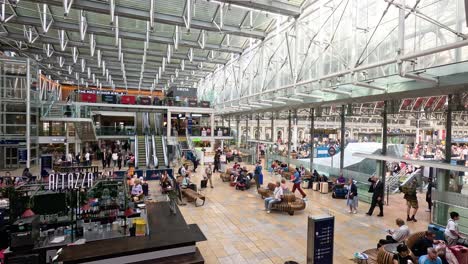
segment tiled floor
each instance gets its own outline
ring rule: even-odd
[[[394,222],[397,217],[406,218],[406,206],[401,194],[391,195],[389,205],[384,207],[385,213],[385,218],[376,217],[377,209],[373,217],[364,215],[370,204],[360,203],[359,213],[355,215],[347,212],[345,200],[333,199],[330,194],[320,194],[309,189],[304,191],[308,194],[308,199],[306,209],[291,216],[286,213],[274,212],[267,214],[263,209],[263,201],[254,188],[246,191],[239,191],[222,182],[217,172],[213,177],[215,189],[208,188],[201,191],[207,196],[205,205],[201,207],[196,207],[191,203],[179,207],[188,223],[197,223],[208,240],[197,244],[207,263],[231,263],[235,264],[246,263],[283,263],[288,260],[292,260],[302,263],[306,263],[307,219],[308,215],[317,215],[330,214],[335,216],[334,262],[338,264],[353,263],[351,259],[354,252],[361,251],[374,247],[379,239],[385,237],[387,228],[395,228]],[[429,213],[425,212],[426,204],[424,200],[424,194],[420,194],[419,203],[421,208],[417,215],[418,223],[407,223],[412,231],[418,231],[425,230],[429,221]],[[154,181],[150,183],[150,193],[155,196],[160,196],[159,183]],[[192,180],[199,185],[204,169],[201,165]],[[279,180],[279,178],[273,179],[268,172],[264,172],[265,176],[264,183]],[[21,169],[11,173],[14,175],[21,174]],[[34,168],[32,173],[38,172],[38,168]]]
[[[201,190],[207,197],[205,205],[201,207],[195,207],[192,203],[179,207],[188,223],[197,223],[208,240],[197,244],[207,263],[283,263],[288,260],[293,260],[304,264],[306,260],[307,220],[308,215],[317,215],[330,214],[335,216],[335,236],[334,259],[335,263],[353,263],[351,259],[354,252],[361,251],[375,246],[378,239],[385,237],[387,228],[395,228],[394,220],[398,217],[406,218],[406,207],[401,194],[390,196],[390,205],[385,207],[385,218],[376,217],[378,209],[372,217],[365,215],[369,205],[364,203],[360,203],[359,214],[353,215],[348,213],[344,200],[332,199],[330,194],[320,194],[311,190],[305,190],[308,195],[307,205],[306,209],[291,216],[286,213],[274,212],[267,214],[263,209],[263,201],[256,192],[255,188],[245,191],[237,191],[227,183],[223,183],[216,172],[214,176],[214,187]],[[412,231],[420,231],[426,229],[429,219],[429,213],[425,212],[426,204],[421,193],[420,202],[421,208],[417,215],[418,222],[408,224]],[[200,167],[194,177],[193,181],[199,184],[203,167]],[[152,182],[150,187],[154,191],[157,187],[157,182]],[[269,176],[265,176],[265,183],[274,180]]]

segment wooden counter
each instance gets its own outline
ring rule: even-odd
[[[103,264],[110,263],[114,264],[127,263],[153,263],[155,259],[162,263],[173,263],[174,260],[178,263],[204,263],[203,258],[196,247],[196,242],[203,241],[207,239],[196,224],[187,225],[183,217],[178,209],[176,215],[170,215],[168,202],[147,203],[148,221],[150,235],[143,237],[127,237],[91,242],[82,245],[65,247],[62,252],[58,260],[64,264],[87,263],[98,263]]]

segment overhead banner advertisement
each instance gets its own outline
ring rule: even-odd
[[[202,107],[209,108],[210,106],[210,102],[208,101],[202,101],[200,102],[201,106]]]
[[[82,93],[81,96],[81,101],[83,102],[96,103],[97,99],[97,95],[96,94],[88,93]]]
[[[136,99],[135,96],[132,96],[126,95],[121,97],[121,104],[134,104],[136,103]]]
[[[116,95],[108,94],[103,94],[102,97],[102,102],[114,104],[116,104]]]
[[[196,100],[191,99],[189,100],[188,101],[188,106],[191,107],[196,107],[198,103],[198,101]]]
[[[147,97],[141,97],[140,100],[140,104],[143,105],[151,105],[151,98]]]

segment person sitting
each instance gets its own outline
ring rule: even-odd
[[[189,188],[195,191],[197,190],[196,184],[192,183],[190,179],[190,174],[191,173],[187,172],[182,182],[182,188],[184,189]]]
[[[430,231],[426,231],[424,237],[421,238],[417,240],[411,250],[416,257],[419,257],[423,255],[427,254],[427,249],[433,247],[434,244],[438,244],[442,241],[438,240],[435,240],[435,235],[434,233]]]
[[[240,164],[237,163],[239,162],[235,162],[233,166],[233,171],[236,171],[239,167],[240,169]]]
[[[385,239],[381,239],[376,247],[379,248],[384,244],[399,243],[405,240],[410,235],[410,231],[408,227],[405,223],[401,218],[397,218],[396,220],[396,224],[398,227],[398,229],[392,230],[387,230],[388,234]]]
[[[328,182],[328,178],[323,174],[322,174],[319,179],[319,182]]]
[[[453,246],[457,244],[458,239],[462,237],[459,231],[458,225],[459,215],[457,212],[450,212],[450,218],[445,229],[444,235],[448,246]]]
[[[413,260],[411,256],[407,246],[404,244],[399,244],[397,247],[397,254],[394,254],[393,256],[392,263],[395,264],[408,264],[413,262]]]
[[[276,187],[273,193],[273,197],[269,197],[265,198],[264,203],[265,201],[265,209],[269,214],[271,211],[272,205],[276,203],[280,203],[282,199],[283,195],[283,190],[281,187],[280,182],[276,182]]]
[[[143,200],[144,196],[142,186],[139,179],[137,179],[133,182],[136,184],[132,187],[131,194],[132,198],[133,197],[135,201],[140,200],[140,201]]]
[[[442,264],[442,260],[438,256],[437,251],[433,248],[431,247],[427,249],[427,255],[422,255],[424,256],[419,257],[418,263],[421,264]]]
[[[342,187],[346,182],[346,178],[342,175],[344,174],[339,174],[341,175],[337,178],[336,183],[337,185],[341,185]]]
[[[287,184],[285,179],[283,178],[281,181],[281,187],[283,191],[283,194],[289,193],[289,191],[290,193],[289,188]]]

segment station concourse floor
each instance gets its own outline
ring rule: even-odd
[[[200,191],[206,196],[206,202],[204,206],[196,207],[191,202],[179,207],[188,224],[196,223],[207,237],[207,241],[196,243],[207,264],[275,263],[282,264],[286,261],[292,260],[301,263],[306,263],[307,231],[307,216],[312,215],[319,215],[330,214],[335,216],[334,263],[341,264],[354,263],[351,258],[355,252],[359,252],[376,247],[378,240],[385,237],[387,228],[396,228],[395,219],[399,217],[406,220],[406,203],[401,194],[389,195],[389,206],[384,206],[384,218],[377,217],[378,208],[374,211],[374,215],[370,217],[365,215],[370,204],[359,202],[358,214],[349,214],[345,199],[333,199],[330,194],[321,194],[310,189],[305,189],[308,199],[305,210],[296,212],[293,217],[283,212],[272,211],[269,215],[264,210],[264,204],[254,187],[244,191],[236,190],[220,179],[219,173],[214,173],[213,178],[214,189],[209,187]],[[416,216],[418,223],[408,223],[411,233],[426,230],[430,220],[430,214],[425,211],[427,205],[423,193],[418,195],[420,208]],[[149,181],[150,196],[155,200],[163,199],[160,192],[159,181]],[[204,172],[204,166],[199,166],[196,172],[192,174],[192,181],[199,186]],[[269,172],[264,171],[264,185],[279,180],[279,176],[273,178]],[[13,170],[12,176],[21,175],[22,170]],[[39,169],[35,166],[30,169],[34,174],[38,173]],[[247,166],[248,170],[253,172],[253,166]]]
[[[374,215],[370,217],[365,215],[370,205],[366,203],[360,203],[357,214],[349,214],[346,205],[346,201],[342,199],[333,199],[330,194],[321,194],[310,189],[303,190],[307,193],[308,198],[306,210],[297,212],[292,217],[286,213],[273,211],[268,215],[264,210],[264,203],[254,188],[244,191],[236,190],[220,179],[219,173],[214,173],[213,178],[214,189],[209,187],[201,191],[206,197],[206,202],[204,206],[196,207],[191,202],[179,207],[187,223],[196,223],[207,237],[207,241],[196,243],[207,263],[235,264],[242,263],[282,263],[291,260],[301,263],[306,263],[307,231],[307,216],[312,215],[319,215],[330,214],[335,216],[334,264],[354,263],[351,256],[356,252],[376,247],[378,240],[385,237],[387,228],[396,228],[395,219],[400,217],[406,221],[406,204],[402,194],[390,195],[389,206],[384,207],[385,218],[377,217],[378,208],[374,211]],[[425,211],[427,204],[424,198],[426,194],[418,194],[420,208],[416,216],[418,223],[409,222],[408,226],[412,232],[426,230],[430,219],[430,214]],[[192,176],[192,181],[199,186],[205,169],[201,165]],[[159,182],[151,181],[149,193],[159,195]],[[279,176],[274,180],[268,171],[264,171],[264,184],[278,180]]]

